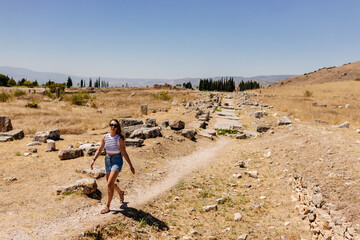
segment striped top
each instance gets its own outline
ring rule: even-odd
[[[119,141],[120,137],[117,133],[114,137],[112,137],[109,132],[105,137],[105,145],[104,147],[107,153],[113,154],[117,154],[120,153]]]

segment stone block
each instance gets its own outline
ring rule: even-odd
[[[97,182],[93,179],[82,179],[77,181],[73,184],[65,186],[61,186],[57,188],[57,194],[69,194],[79,192],[86,194],[90,194],[96,191],[97,189]]]
[[[83,156],[83,150],[81,149],[68,149],[64,150],[60,150],[58,154],[58,157],[62,160],[72,159],[77,158]]]
[[[141,119],[129,118],[122,118],[124,119],[119,119],[119,123],[121,124],[122,128],[130,126],[139,125],[144,124],[144,123]]]
[[[10,136],[0,136],[0,142],[4,142],[11,141],[14,139]]]
[[[0,132],[0,136],[9,136],[13,138],[15,140],[21,139],[25,137],[24,136],[23,130],[19,129],[15,129],[17,130],[13,130],[6,132]]]
[[[157,126],[156,121],[156,119],[152,118],[147,118],[145,121],[145,125],[148,127],[156,127]]]
[[[154,127],[150,128],[141,128],[134,131],[130,136],[130,138],[142,138],[140,139],[154,138],[162,136],[161,133],[161,128],[159,127]]]
[[[47,131],[43,131],[37,132],[33,138],[33,141],[37,141],[46,143],[47,141],[47,139],[58,140],[60,140],[60,133],[59,129],[54,129]]]
[[[125,144],[126,146],[130,146],[141,147],[143,145],[144,141],[143,139],[135,138],[131,139],[127,138],[126,140],[125,138]]]
[[[138,125],[128,126],[123,128],[122,130],[126,137],[128,137],[136,130],[142,128],[146,128],[146,125],[144,124],[140,124]]]
[[[171,121],[170,124],[170,128],[174,130],[180,130],[185,128],[185,123],[183,121],[179,120],[180,121]]]
[[[76,172],[77,172],[88,175],[89,176],[93,178],[98,179],[105,176],[105,168],[100,166],[94,166],[92,171],[90,168],[81,169],[77,169]]]
[[[0,116],[0,132],[7,132],[13,130],[13,129],[10,118],[6,116]]]
[[[146,103],[145,105],[141,105],[141,114],[146,115],[147,115],[148,111],[148,107]]]
[[[181,131],[181,135],[191,140],[195,140],[196,131],[195,130],[187,129],[182,129]]]

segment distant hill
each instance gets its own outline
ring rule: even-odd
[[[317,70],[313,72],[298,76],[287,78],[280,81],[273,85],[275,87],[293,85],[301,85],[318,84],[328,82],[354,80],[358,78],[360,79],[360,61],[357,62],[344,64],[344,65],[336,67],[335,66],[331,67],[325,67]]]
[[[3,74],[13,78],[17,81],[23,78],[28,80],[33,81],[37,80],[39,84],[43,84],[50,80],[58,83],[62,83],[66,82],[69,76],[71,77],[75,87],[77,83],[79,83],[81,79],[84,79],[87,86],[91,77],[93,83],[100,76],[90,77],[82,77],[73,75],[69,75],[60,73],[42,72],[38,72],[23,68],[10,67],[4,66],[0,66],[0,74]],[[163,84],[167,83],[173,85],[182,84],[190,81],[193,86],[198,86],[200,79],[211,78],[214,80],[218,80],[222,77],[211,77],[193,78],[171,79],[141,78],[115,78],[101,77],[100,75],[101,80],[108,82],[110,86],[121,86],[138,87],[142,87],[151,86],[155,84]],[[261,86],[268,86],[273,84],[283,79],[291,77],[296,75],[267,75],[263,76],[246,77],[236,76],[232,76],[237,86],[242,79],[244,82],[252,80],[259,82]]]

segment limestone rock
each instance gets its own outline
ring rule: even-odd
[[[244,161],[240,161],[236,163],[235,166],[235,167],[239,166],[237,167],[244,168],[245,166],[245,162]]]
[[[237,179],[242,177],[242,174],[240,173],[236,173],[238,174],[233,174],[232,176],[233,178],[237,178]]]
[[[234,220],[236,221],[240,221],[242,219],[242,215],[239,213],[235,213],[234,216]]]
[[[146,128],[146,125],[144,124],[137,124],[139,125],[134,125],[125,127],[124,126],[122,130],[126,137],[130,137],[130,136],[135,130],[143,128]]]
[[[196,134],[195,130],[187,129],[182,129],[181,131],[181,135],[191,140],[195,140],[195,136]]]
[[[207,132],[202,131],[197,134],[200,136],[205,137],[210,139],[213,140],[213,136],[207,133]]]
[[[324,196],[320,193],[315,193],[317,194],[313,194],[312,199],[312,200],[316,207],[321,208],[324,202],[323,197]]]
[[[48,139],[47,142],[47,150],[45,151],[56,151],[56,148],[55,141],[51,139]]]
[[[261,111],[256,111],[254,114],[254,118],[258,118],[259,119],[263,117],[264,113]]]
[[[160,124],[160,127],[165,128],[169,126],[169,122],[167,119],[166,121],[162,121]]]
[[[265,132],[266,132],[272,127],[268,125],[259,125],[257,126],[256,127],[256,131],[260,133]]]
[[[248,234],[243,234],[239,236],[236,240],[246,240],[248,236]]]
[[[141,105],[141,114],[146,115],[147,115],[148,111],[148,107],[147,104],[143,104],[145,105]]]
[[[0,142],[4,142],[11,141],[14,139],[10,136],[0,136]]]
[[[89,147],[84,150],[85,154],[88,156],[94,156],[99,147],[97,146],[92,146],[94,147]]]
[[[185,123],[183,121],[179,120],[180,121],[171,121],[170,124],[170,128],[174,130],[180,130],[185,128]]]
[[[129,118],[122,118],[124,119],[119,119],[119,123],[121,124],[122,128],[130,126],[139,125],[144,124],[142,120],[141,119]]]
[[[132,146],[139,147],[143,145],[144,141],[143,139],[135,138],[132,139],[128,138],[126,139],[125,140],[125,145],[128,146]]]
[[[260,133],[253,131],[244,130],[244,132],[243,133],[247,136],[245,137],[251,138],[255,138],[261,135],[260,134]]]
[[[78,148],[79,149],[70,149],[60,150],[58,154],[58,157],[62,160],[72,159],[77,158],[83,156],[83,150]]]
[[[238,139],[246,139],[247,137],[248,136],[244,133],[237,133],[236,135],[235,133],[235,138]]]
[[[258,178],[258,171],[245,171],[244,173],[249,176],[253,178]]]
[[[37,141],[46,143],[47,141],[47,139],[58,140],[60,140],[60,133],[59,129],[54,129],[47,131],[43,131],[37,132],[33,138],[33,141]]]
[[[8,136],[16,140],[24,138],[24,134],[23,130],[19,129],[15,129],[17,130],[12,130],[5,132],[0,132],[0,136]]]
[[[7,132],[13,130],[13,129],[10,118],[6,116],[0,116],[0,132]]]
[[[279,125],[277,126],[284,125],[288,125],[292,124],[292,122],[289,118],[285,116],[285,117],[278,119],[277,123]]]
[[[350,123],[346,121],[346,122],[343,123],[339,125],[334,126],[332,127],[341,128],[349,128]]]
[[[157,126],[156,121],[156,119],[152,118],[147,118],[145,121],[145,125],[148,127],[156,127]]]
[[[28,153],[36,153],[37,152],[37,148],[33,147],[31,148],[29,148],[25,151]]]
[[[34,141],[26,145],[29,146],[41,145],[41,143],[39,141]]]
[[[154,138],[162,136],[161,131],[161,127],[154,127],[150,128],[141,128],[134,131],[133,132],[130,136],[130,138],[142,138],[140,139]]]
[[[92,171],[90,168],[80,169],[78,169],[75,171],[81,173],[86,174],[91,177],[97,179],[98,179],[105,176],[105,168],[103,167],[98,166],[94,166]]]
[[[17,178],[15,177],[7,177],[3,178],[4,181],[9,182],[13,182],[17,180]]]
[[[97,184],[95,180],[93,179],[82,179],[77,181],[73,184],[65,186],[62,186],[58,187],[57,192],[58,196],[60,194],[69,194],[81,191],[79,192],[86,194],[90,194],[96,191],[97,189]]]
[[[205,206],[204,205],[203,210],[207,212],[213,210],[217,210],[217,205],[207,205],[209,206]]]

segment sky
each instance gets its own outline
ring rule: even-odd
[[[248,77],[262,75],[303,74],[324,67],[337,66],[360,60],[360,1],[354,0],[122,0],[0,0],[0,66],[20,67],[41,72],[53,72],[81,76],[93,76],[127,78],[153,78],[172,79],[190,77],[240,76]]]

